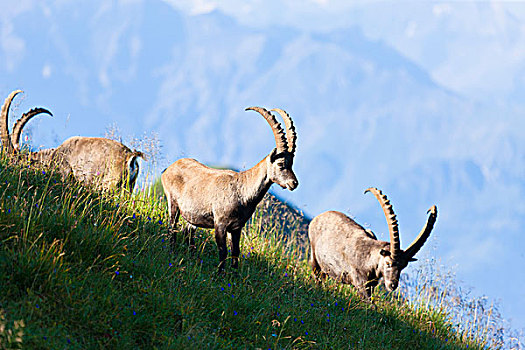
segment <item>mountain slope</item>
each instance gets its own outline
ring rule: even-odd
[[[131,197],[96,194],[72,182],[61,183],[57,176],[49,172],[14,166],[4,159],[0,161],[0,346],[8,348],[174,348],[319,348],[404,349],[408,347],[422,349],[453,349],[476,348],[475,340],[461,339],[443,311],[412,305],[378,293],[375,305],[360,302],[351,289],[331,282],[319,287],[310,276],[308,267],[297,248],[278,232],[279,217],[265,218],[270,225],[253,220],[240,241],[243,255],[239,271],[217,276],[217,250],[209,231],[198,231],[196,252],[179,240],[173,248],[168,245],[165,204],[143,194]],[[268,212],[258,212],[255,217],[265,217]]]

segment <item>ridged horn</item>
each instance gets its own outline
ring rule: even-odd
[[[11,142],[15,150],[19,151],[20,149],[19,143],[22,131],[25,126],[30,119],[39,114],[44,113],[48,114],[51,116],[53,116],[51,112],[44,108],[34,108],[27,112],[22,115],[15,124],[11,136]]]
[[[261,114],[266,120],[271,127],[273,132],[276,143],[276,147],[279,153],[287,150],[286,138],[283,130],[280,123],[276,119],[274,116],[265,109],[261,107],[249,107],[244,110],[253,110]]]
[[[0,137],[2,144],[2,149],[7,151],[8,153],[12,153],[14,150],[9,133],[8,122],[8,116],[10,108],[12,101],[17,94],[22,93],[22,90],[15,90],[9,94],[4,103],[1,110],[0,117]]]
[[[393,259],[394,259],[399,255],[401,250],[400,245],[400,238],[399,233],[398,222],[392,206],[386,195],[376,188],[371,187],[366,190],[365,193],[370,192],[376,197],[380,204],[382,208],[388,225],[390,236],[390,252]]]
[[[437,208],[434,204],[426,213],[430,213],[425,226],[420,232],[418,236],[414,241],[405,251],[405,256],[410,259],[414,257],[416,253],[420,250],[430,235],[437,218]]]
[[[293,156],[294,155],[296,147],[297,133],[296,135],[295,127],[291,118],[287,112],[283,110],[278,108],[275,108],[271,110],[274,111],[280,114],[284,121],[286,129],[286,135],[289,154],[290,152]]]

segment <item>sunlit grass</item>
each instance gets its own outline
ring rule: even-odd
[[[446,311],[432,305],[414,305],[399,298],[397,294],[387,295],[378,290],[374,304],[361,302],[352,288],[329,281],[319,286],[313,281],[307,262],[307,251],[293,225],[275,212],[273,205],[262,205],[247,225],[241,240],[241,259],[238,271],[227,268],[224,275],[217,276],[218,253],[211,231],[197,230],[196,252],[180,239],[175,247],[170,247],[164,199],[157,186],[144,187],[132,195],[124,193],[101,194],[89,190],[70,180],[62,181],[57,175],[37,169],[13,165],[1,158],[0,163],[0,316],[0,348],[152,348],[207,349],[255,348],[266,349],[326,348],[343,349],[461,349],[482,347],[485,343],[469,336],[454,326]]]

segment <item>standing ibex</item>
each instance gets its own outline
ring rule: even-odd
[[[193,226],[188,230],[190,240],[195,227],[210,228],[215,228],[215,238],[219,253],[219,273],[224,269],[224,262],[227,257],[227,249],[226,244],[227,232],[231,233],[232,266],[237,269],[240,250],[239,245],[242,228],[255,210],[257,205],[273,183],[293,191],[298,185],[298,181],[292,169],[294,154],[296,146],[296,135],[295,128],[291,119],[285,111],[278,109],[272,109],[281,115],[284,120],[287,131],[286,136],[280,124],[270,112],[263,108],[257,107],[250,107],[245,110],[254,110],[261,114],[271,126],[275,138],[276,146],[269,155],[252,168],[242,172],[236,172],[229,170],[221,170],[209,168],[193,159],[181,159],[175,162],[163,172],[161,179],[165,194],[167,198],[170,221],[170,225],[174,228],[180,215]],[[176,235],[172,229],[173,241]]]
[[[388,224],[390,235],[390,242],[379,241],[371,231],[365,229],[353,220],[340,212],[330,211],[321,214],[313,219],[309,226],[309,236],[311,251],[309,262],[315,274],[323,279],[328,275],[346,284],[351,284],[357,288],[362,297],[368,299],[381,277],[383,277],[386,289],[391,292],[397,288],[401,271],[406,267],[409,262],[416,261],[415,254],[420,250],[432,231],[437,215],[437,208],[433,205],[429,210],[430,214],[425,226],[412,244],[404,252],[400,247],[400,240],[397,220],[391,204],[385,195],[379,190],[375,188],[368,188],[365,193],[371,191],[380,203],[385,215]]]
[[[57,148],[47,149],[36,152],[29,152],[28,156],[31,163],[46,167],[56,167],[57,171],[64,177],[71,174],[79,181],[97,186],[103,189],[111,189],[124,186],[131,191],[137,179],[139,168],[137,158],[143,156],[142,152],[132,151],[121,143],[110,139],[93,137],[80,137],[76,136],[68,139]],[[15,90],[7,97],[1,109],[0,122],[0,131],[3,151],[9,154],[16,155],[20,153],[20,147],[19,143],[21,134],[24,127],[29,120],[40,113],[45,113],[52,115],[46,108],[35,108],[22,115],[14,125],[12,135],[9,134],[8,123],[9,110],[14,97],[23,91]]]

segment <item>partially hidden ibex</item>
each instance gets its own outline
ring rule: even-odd
[[[68,139],[56,148],[46,149],[35,152],[29,152],[27,156],[32,164],[43,167],[54,168],[64,177],[71,175],[77,180],[106,190],[124,187],[132,191],[138,175],[139,169],[137,158],[144,155],[140,152],[131,150],[119,142],[105,138],[91,137],[81,137],[77,136]],[[0,122],[0,132],[2,144],[2,150],[12,155],[20,155],[20,137],[24,127],[30,119],[39,114],[44,113],[52,115],[46,108],[35,108],[22,115],[14,125],[12,134],[10,135],[8,125],[9,110],[14,97],[23,91],[15,90],[7,97],[1,109]]]
[[[399,232],[396,216],[388,199],[381,191],[375,188],[370,188],[364,191],[373,193],[380,203],[385,215],[388,224],[391,242],[379,241],[371,230],[366,230],[352,219],[340,212],[330,211],[320,214],[311,221],[308,232],[311,249],[309,262],[316,276],[323,278],[327,275],[346,284],[352,284],[364,299],[369,299],[373,290],[382,276],[387,291],[392,291],[397,288],[401,271],[411,262],[418,260],[413,257],[421,248],[429,236],[432,230],[437,217],[437,209],[435,205],[429,209],[430,214],[426,224],[412,244],[405,250],[401,250]]]
[[[292,169],[297,137],[292,120],[286,112],[280,109],[272,109],[282,116],[286,127],[286,136],[280,124],[270,112],[260,107],[250,107],[245,110],[254,110],[261,114],[271,126],[275,138],[276,146],[271,153],[252,168],[242,172],[227,170],[212,169],[192,159],[181,159],[175,162],[163,172],[161,179],[165,194],[167,198],[173,242],[175,238],[174,228],[180,215],[191,224],[188,232],[190,239],[196,227],[215,229],[215,238],[219,253],[219,273],[224,269],[224,263],[227,257],[227,249],[226,244],[227,232],[231,233],[231,245],[232,267],[237,268],[240,251],[239,244],[242,227],[255,211],[256,207],[270,187],[274,183],[293,191],[298,185],[298,181]]]

